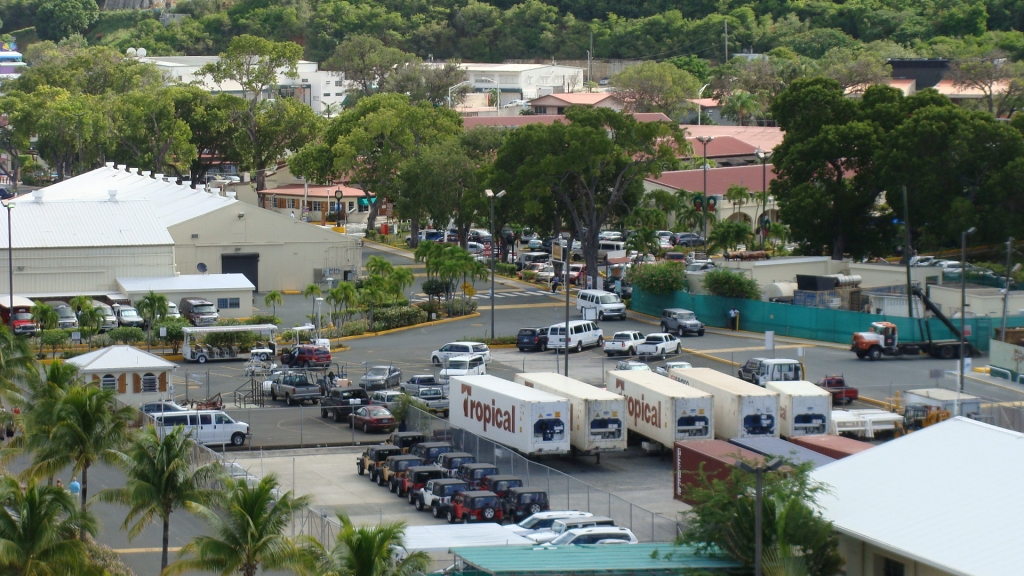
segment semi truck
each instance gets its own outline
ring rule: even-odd
[[[804,381],[773,381],[766,384],[766,389],[779,394],[779,413],[780,435],[785,438],[800,436],[825,434],[829,432],[832,407],[832,393],[810,382]]]
[[[926,320],[918,319],[919,330],[925,339],[920,341],[900,341],[897,326],[890,322],[873,322],[868,332],[858,332],[853,335],[851,350],[861,359],[879,360],[884,356],[895,356],[927,354],[935,358],[952,359],[960,357],[961,335],[959,328],[949,319],[940,310],[925,294],[919,287],[912,287],[912,294],[921,299],[927,309],[951,331],[955,339],[936,340],[932,337],[930,325]],[[980,352],[971,342],[964,342],[964,353],[968,356],[980,356]]]
[[[651,445],[659,451],[664,448],[671,448],[677,441],[713,439],[716,422],[714,415],[714,400],[710,394],[678,383],[668,378],[649,371],[633,370],[617,370],[606,372],[606,388],[625,397],[626,407],[626,425],[628,430],[651,440],[657,445]]]
[[[723,439],[727,439],[761,436],[779,437],[778,415],[779,411],[779,398],[777,393],[709,368],[693,368],[682,370],[676,369],[670,370],[670,378],[676,381],[710,394],[714,397],[715,437]]]
[[[570,450],[570,435],[567,425],[570,415],[569,402],[566,398],[490,375],[452,376],[450,394],[451,405],[450,420],[452,425],[487,439],[507,446],[527,456],[546,454],[567,454]]]
[[[569,421],[571,454],[595,455],[598,464],[602,452],[626,451],[626,432],[624,428],[625,408],[625,400],[622,396],[580,381],[556,373],[545,372],[515,374],[515,382],[522,385],[566,398],[570,403]]]

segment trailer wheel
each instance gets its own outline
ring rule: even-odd
[[[946,360],[953,359],[956,355],[956,349],[952,346],[943,346],[939,351],[941,358]]]
[[[869,350],[868,355],[869,359],[873,361],[879,360],[882,356],[882,352],[880,347],[874,346]]]
[[[857,359],[863,359],[866,357],[866,353],[858,350],[855,355],[859,358]]]
[[[196,361],[201,364],[206,363],[207,359],[207,357],[206,356],[201,354],[202,355],[200,355],[196,357]]]

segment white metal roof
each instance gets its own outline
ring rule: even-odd
[[[59,200],[98,201],[111,205],[116,203],[110,201],[110,191],[116,191],[117,203],[138,200],[145,200],[164,228],[192,219],[237,202],[238,200],[142,175],[113,167],[105,166],[42,189],[43,204]],[[29,202],[38,202],[32,195],[26,195],[13,200],[19,206]],[[78,210],[79,202],[73,209]]]
[[[551,67],[552,68],[561,68],[582,71],[582,68],[553,64],[514,64],[492,63],[461,63],[458,67],[466,71],[479,72],[493,71],[502,72],[522,72]]]
[[[126,345],[115,345],[71,358],[67,362],[79,368],[79,371],[92,373],[109,371],[140,370],[155,370],[160,371],[177,369],[177,364],[145,351]]]
[[[173,239],[161,223],[149,202],[139,201],[110,202],[36,201],[30,194],[15,199],[15,208],[11,213],[12,242],[13,248],[42,248],[120,246],[173,245]],[[0,236],[5,248],[8,235],[6,215],[0,214]]]
[[[831,494],[821,497],[818,504],[839,532],[949,573],[976,576],[1000,576],[1020,573],[1020,542],[1024,540],[1024,526],[1019,515],[1024,508],[1024,492],[1016,482],[1024,476],[1024,435],[973,420],[957,417],[814,470],[811,474],[813,478],[830,486]]]
[[[127,293],[136,293],[153,291],[158,292],[231,290],[254,290],[255,286],[242,274],[192,274],[186,275],[163,277],[140,277],[118,278],[116,280],[121,290]]]

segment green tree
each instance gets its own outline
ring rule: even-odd
[[[147,339],[147,349],[150,345],[153,326],[156,320],[165,318],[169,310],[169,301],[166,296],[162,294],[158,294],[151,290],[148,294],[139,299],[136,303],[137,310],[145,320],[146,326],[148,332]]]
[[[48,330],[56,329],[59,322],[59,317],[55,309],[51,306],[41,301],[36,301],[30,310],[33,320],[37,323],[40,333],[40,355],[42,354],[43,348],[43,342],[42,335]]]
[[[109,109],[111,134],[117,145],[109,156],[120,163],[147,168],[156,173],[181,172],[189,168],[199,152],[192,140],[192,133],[187,119],[180,117],[176,112],[174,94],[177,88],[164,88],[150,91],[132,91],[115,97]]]
[[[453,106],[470,89],[468,85],[458,86],[451,91],[451,101],[448,90],[466,80],[466,72],[456,63],[449,62],[442,65],[423,64],[418,61],[399,66],[393,73],[387,76],[382,86],[383,91],[408,95],[412,103],[426,102],[434,106]]]
[[[883,56],[871,51],[846,48],[833,48],[828,51],[816,64],[822,76],[835,80],[846,91],[862,92],[870,85],[883,83],[892,76],[892,68]]]
[[[162,340],[171,347],[172,353],[177,354],[179,351],[184,339],[184,335],[183,328],[192,325],[186,318],[172,318],[168,317],[157,321],[153,325],[153,329],[159,333],[162,328],[166,330],[166,336],[161,336]]]
[[[206,182],[208,172],[213,168],[240,161],[236,144],[239,137],[238,126],[232,120],[234,112],[241,109],[242,104],[237,97],[227,94],[212,95],[198,86],[173,86],[168,88],[177,118],[186,120],[190,133],[190,142],[194,148],[202,153],[195,155],[188,166],[189,180],[193,182]]]
[[[384,83],[389,74],[407,64],[415,63],[418,59],[414,54],[407,53],[399,49],[386,46],[380,39],[364,34],[350,34],[336,48],[333,55],[324,63],[324,69],[342,71],[346,80],[355,84],[358,89],[358,97],[372,96]],[[353,105],[356,99],[349,96],[345,101],[349,106]]]
[[[123,487],[103,490],[95,497],[100,501],[120,504],[129,508],[121,530],[127,530],[129,541],[140,535],[145,528],[157,519],[162,521],[161,571],[167,566],[171,513],[185,508],[189,503],[208,504],[219,495],[220,491],[208,487],[221,473],[220,464],[215,462],[196,467],[191,462],[191,453],[194,443],[181,426],[177,426],[161,438],[155,427],[151,425],[135,433],[125,451],[113,451],[112,458],[128,477]]]
[[[664,261],[653,264],[646,264],[642,266],[631,266],[627,272],[627,280],[633,285],[647,293],[657,295],[674,293],[685,289],[685,268],[680,262],[670,261]]]
[[[0,396],[6,392],[18,393],[29,381],[31,377],[36,376],[36,364],[29,345],[26,339],[15,335],[8,325],[2,325],[0,329]]]
[[[751,195],[749,189],[744,186],[734,184],[729,186],[724,197],[728,201],[734,205],[734,214],[736,214],[745,204],[751,200]]]
[[[656,253],[660,250],[660,245],[659,238],[656,231],[651,228],[640,228],[628,238],[625,244],[625,249],[638,252],[637,262],[645,262],[647,254]]]
[[[628,110],[635,112],[660,112],[675,120],[683,110],[692,107],[687,99],[696,97],[701,86],[700,81],[687,71],[667,62],[660,63],[650,61],[627,67],[610,80],[626,104]]]
[[[84,32],[98,17],[99,7],[94,0],[43,0],[36,9],[35,24],[37,33],[42,40],[61,40],[73,34]]]
[[[952,64],[950,74],[955,86],[964,89],[973,89],[981,92],[988,112],[1000,117],[1018,108],[1024,95],[1024,62],[1012,62],[1005,53],[999,49],[983,55],[955,60]]]
[[[756,300],[760,299],[760,289],[756,281],[742,273],[722,268],[717,268],[706,273],[703,282],[703,286],[710,294],[718,296]]]
[[[188,510],[204,519],[211,527],[213,535],[198,535],[182,548],[180,555],[192,557],[180,559],[170,564],[164,572],[167,576],[174,576],[192,571],[213,572],[224,574],[239,573],[245,576],[254,576],[261,570],[303,570],[310,565],[309,555],[292,539],[283,534],[293,514],[308,505],[311,499],[307,496],[295,497],[292,492],[278,493],[279,484],[275,475],[268,474],[252,487],[246,479],[225,479],[220,513],[201,504],[190,502],[186,504]],[[308,538],[298,537],[299,543],[308,544]]]
[[[271,306],[273,311],[272,314],[276,317],[276,305],[283,305],[283,296],[281,292],[276,290],[273,290],[265,295],[264,300],[264,306]]]
[[[359,300],[357,291],[354,284],[350,282],[339,282],[338,286],[330,289],[325,299],[332,307],[332,321],[337,323],[340,317],[342,326],[352,307],[357,306]],[[344,306],[345,312],[340,312]]]
[[[344,513],[338,513],[338,519],[342,526],[336,537],[334,545],[330,550],[326,550],[318,542],[314,545],[313,550],[318,559],[318,573],[324,576],[411,576],[425,572],[430,564],[430,556],[426,552],[416,551],[398,560],[392,549],[404,546],[403,532],[406,525],[402,522],[386,523],[375,526],[356,527]]]
[[[408,268],[395,268],[387,277],[386,284],[390,293],[394,295],[396,300],[401,298],[405,290],[411,287],[415,282],[414,273]]]
[[[51,358],[56,358],[56,353],[58,348],[66,344],[70,338],[70,334],[68,330],[64,329],[54,329],[43,332],[40,337],[41,346],[47,346],[51,348]]]
[[[425,146],[403,165],[401,178],[402,184],[400,205],[407,210],[427,215],[435,223],[452,222],[458,234],[460,246],[466,247],[470,228],[488,213],[489,205],[485,200],[477,166],[467,152],[455,138],[447,138]],[[409,206],[416,201],[418,206]]]
[[[707,240],[709,251],[716,251],[720,249],[730,250],[741,244],[748,242],[752,235],[752,230],[748,222],[730,219],[724,219],[715,224]]]
[[[692,54],[685,56],[678,56],[666,59],[665,61],[689,73],[702,83],[707,83],[711,77],[711,67],[707,60],[702,59]]]
[[[394,270],[393,264],[381,256],[371,255],[368,260],[365,266],[368,274],[386,277],[391,274]]]
[[[741,126],[745,126],[748,120],[762,113],[763,109],[761,103],[755,95],[747,91],[739,90],[726,97],[723,102],[722,111],[723,116],[737,121]]]

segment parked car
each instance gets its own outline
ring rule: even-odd
[[[417,510],[423,510],[429,508],[434,518],[441,518],[445,516],[451,503],[451,498],[457,494],[468,490],[468,485],[462,480],[447,478],[429,481],[418,493],[413,503]]]
[[[394,492],[400,497],[407,497],[409,505],[413,505],[416,500],[416,492],[420,491],[429,481],[442,479],[444,476],[444,470],[434,465],[412,466],[400,474],[396,475]]]
[[[484,245],[478,242],[467,242],[466,250],[474,255],[478,255],[484,252]]]
[[[114,310],[117,317],[118,325],[122,327],[134,327],[143,328],[145,324],[145,320],[133,306],[120,305],[122,306],[114,306]]]
[[[407,453],[416,445],[426,440],[426,435],[420,432],[393,432],[385,441],[385,443],[395,445],[402,449],[403,453]]]
[[[689,369],[693,367],[690,362],[678,361],[670,361],[661,366],[656,367],[654,371],[658,374],[664,376],[668,376],[671,369]]]
[[[524,328],[520,329],[517,335],[517,347],[521,352],[526,350],[543,351],[547,351],[548,335],[548,327],[537,327],[535,328]]]
[[[316,404],[321,400],[323,392],[319,385],[309,380],[305,374],[300,372],[283,371],[272,374],[270,378],[270,396],[273,401],[282,398],[289,407],[297,404],[301,404],[306,401]]]
[[[544,546],[564,546],[590,544],[624,543],[633,544],[639,543],[639,541],[629,528],[610,526],[593,526],[595,527],[581,528],[568,530]]]
[[[566,518],[572,518],[593,517],[592,513],[588,512],[560,510],[561,511],[546,511],[535,514],[523,520],[517,524],[510,524],[503,527],[511,533],[519,535],[525,535],[541,531],[550,529],[555,521]]]
[[[390,485],[391,481],[395,474],[405,470],[409,467],[422,465],[423,461],[419,456],[408,454],[388,456],[380,467],[376,478],[376,482],[378,486]]]
[[[793,381],[802,380],[803,366],[799,361],[792,359],[759,357],[761,358],[750,358],[738,371],[737,376],[741,379],[764,387],[768,381]]]
[[[536,278],[538,282],[550,283],[556,274],[554,266],[547,264],[538,270]]]
[[[370,396],[370,401],[371,405],[383,406],[391,411],[398,406],[400,401],[399,397],[404,393],[396,390],[379,390],[373,392]]]
[[[549,348],[559,350],[567,348],[580,353],[584,347],[597,346],[603,346],[604,341],[603,332],[594,322],[583,320],[569,321],[568,343],[566,336],[566,327],[564,322],[552,325],[549,329],[549,339],[548,344]]]
[[[181,299],[178,306],[180,314],[195,326],[210,326],[215,324],[220,319],[217,307],[211,302],[203,298],[193,297],[187,297]]]
[[[389,456],[402,455],[401,448],[388,444],[381,444],[367,447],[362,454],[357,459],[357,471],[360,476],[369,471],[369,480],[376,483],[376,476],[380,467]]]
[[[635,355],[637,348],[645,340],[645,336],[641,333],[636,331],[622,331],[614,333],[612,339],[604,341],[604,350],[607,356],[620,355],[632,356]]]
[[[601,241],[623,241],[623,234],[618,231],[611,231],[607,230],[599,233],[598,239]]]
[[[585,264],[570,264],[568,276],[569,276],[569,283],[573,285],[580,286],[584,284],[587,274]]]
[[[615,526],[615,522],[612,518],[601,516],[589,516],[585,517],[578,517],[556,519],[548,530],[540,530],[524,536],[538,544],[543,544],[551,541],[557,538],[562,534],[569,530],[600,526]]]
[[[517,522],[527,517],[550,509],[548,494],[545,490],[521,486],[513,488],[509,488],[501,499],[504,517],[512,519],[513,522]]]
[[[523,482],[521,478],[511,475],[493,474],[484,477],[480,483],[480,489],[494,492],[501,499],[509,489],[523,486]]]
[[[350,428],[355,428],[360,429],[367,433],[372,432],[384,432],[389,433],[398,427],[398,422],[391,412],[386,407],[373,405],[358,408],[349,415],[349,420]]]
[[[441,386],[444,394],[447,398],[449,388],[438,383],[434,376],[428,374],[426,375],[414,375],[408,380],[400,385],[401,391],[411,394],[416,394],[421,387],[434,387]]]
[[[438,242],[445,242],[445,232],[436,230],[420,230],[418,234],[419,240],[421,242],[427,241]],[[410,246],[412,240],[411,235],[405,237],[405,243]]]
[[[370,399],[367,392],[360,387],[349,386],[331,388],[322,398],[320,411],[321,417],[326,418],[330,416],[336,422],[342,421],[356,409],[370,404]]]
[[[546,269],[551,267],[549,263],[543,262],[535,262],[527,265],[517,272],[517,277],[522,280],[524,277],[526,272],[531,272],[535,274],[539,274]]]
[[[532,238],[527,241],[527,246],[529,250],[534,251],[538,251],[542,249],[542,240],[538,238]]]
[[[840,375],[833,375],[822,378],[818,381],[817,385],[828,391],[832,394],[833,404],[849,404],[854,400],[859,398],[859,389],[847,385],[844,376]]]
[[[646,363],[637,361],[627,360],[621,360],[616,363],[616,370],[642,370],[651,371],[651,369]]]
[[[479,342],[452,342],[431,353],[431,361],[434,366],[441,366],[444,360],[457,356],[472,354],[479,354],[483,356],[486,363],[490,363],[490,351],[486,344]]]
[[[655,333],[648,334],[644,342],[637,347],[637,352],[641,357],[648,356],[657,356],[664,359],[668,354],[678,354],[681,350],[681,344],[678,339],[674,335],[667,333]]]
[[[393,388],[398,386],[401,381],[402,373],[400,369],[392,365],[371,366],[367,371],[359,380],[359,385],[367,390],[376,390]]]
[[[458,478],[466,482],[474,489],[478,489],[483,478],[489,475],[499,474],[499,470],[494,464],[486,463],[477,463],[463,463],[458,469],[456,475]]]
[[[449,442],[420,442],[410,448],[409,454],[414,455],[420,458],[425,462],[429,462],[436,461],[437,457],[441,454],[454,451],[454,447]]]
[[[426,411],[433,415],[440,417],[447,418],[449,414],[450,401],[443,393],[441,387],[421,387],[416,394],[410,395],[415,399],[424,405]]]
[[[448,359],[446,367],[440,370],[438,378],[442,384],[450,386],[450,377],[455,376],[479,375],[486,374],[486,365],[483,354],[472,354],[471,355],[455,356]]]
[[[578,311],[582,312],[585,308],[595,309],[597,319],[602,320],[606,318],[617,318],[625,320],[627,314],[625,305],[617,294],[602,290],[580,290],[577,296],[576,307]]]
[[[182,412],[190,410],[188,407],[185,407],[171,401],[157,401],[142,404],[140,408],[141,411],[146,414],[153,414],[171,412]]]
[[[677,308],[671,308],[662,310],[661,320],[660,320],[662,332],[670,332],[675,334],[680,337],[686,334],[701,336],[705,335],[705,325],[698,320],[694,312],[685,309]]]
[[[705,245],[705,239],[698,234],[688,232],[676,233],[672,238],[674,240],[673,244],[677,246],[685,246],[692,247]]]
[[[475,456],[467,452],[448,452],[439,455],[436,460],[436,464],[445,470],[447,477],[455,478],[460,465],[475,462]]]
[[[331,363],[332,357],[329,349],[320,346],[308,345],[300,345],[290,349],[282,349],[280,358],[282,364],[291,367],[326,367]]]
[[[467,491],[455,495],[451,501],[451,505],[446,514],[448,523],[495,522],[501,523],[504,517],[497,497],[493,492],[485,491]]]
[[[547,252],[542,251],[530,252],[523,252],[519,254],[516,263],[517,269],[520,271],[528,267],[532,264],[545,264],[550,262],[550,250]]]
[[[165,314],[165,318],[171,318],[175,319],[183,317],[179,311],[177,304],[169,302],[167,304],[167,313]]]

